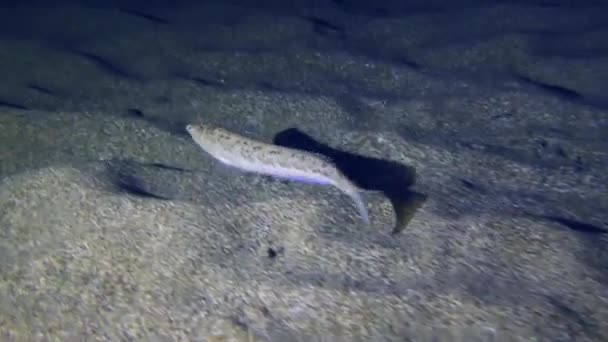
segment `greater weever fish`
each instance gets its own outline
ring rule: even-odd
[[[334,186],[350,197],[354,202],[362,219],[369,225],[368,211],[361,198],[360,194],[363,190],[358,187],[345,176],[329,159],[319,155],[305,151],[283,147],[259,141],[246,137],[216,126],[204,124],[188,124],[186,129],[197,145],[213,157],[226,165],[250,172],[274,176],[280,178],[296,181]]]

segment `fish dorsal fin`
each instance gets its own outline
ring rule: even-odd
[[[300,150],[306,152],[330,164],[335,165],[335,160],[329,156],[325,155],[318,152],[313,152],[302,150]]]

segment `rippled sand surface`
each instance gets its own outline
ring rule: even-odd
[[[470,0],[447,6],[427,1],[368,5],[362,1],[318,1],[290,7],[269,0],[253,6],[237,1],[118,7],[102,3],[21,3],[0,8],[0,339],[4,341],[82,340],[211,341],[438,341],[608,340],[608,56],[607,4],[600,2],[490,2]],[[226,169],[200,150],[185,133],[186,123],[210,122],[259,140],[330,155],[364,188],[372,225],[365,227],[349,199],[333,188],[285,181]]]

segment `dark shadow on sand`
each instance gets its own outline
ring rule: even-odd
[[[381,191],[390,201],[396,216],[396,224],[392,232],[394,234],[401,232],[408,224],[417,210],[426,200],[427,196],[409,189],[415,182],[415,172],[414,168],[392,161],[362,156],[334,149],[315,140],[303,132],[295,128],[290,128],[276,134],[273,141],[276,145],[303,150],[319,154],[330,158],[342,172],[362,189],[374,191]]]

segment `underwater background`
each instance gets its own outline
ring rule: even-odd
[[[520,1],[448,0],[382,1],[332,0],[288,1],[2,1],[0,11],[0,341],[522,341],[608,341],[608,1]],[[332,187],[286,181],[227,169],[197,147],[184,128],[191,123],[210,123],[259,141],[324,155],[360,187],[372,222],[365,226],[349,198]]]

